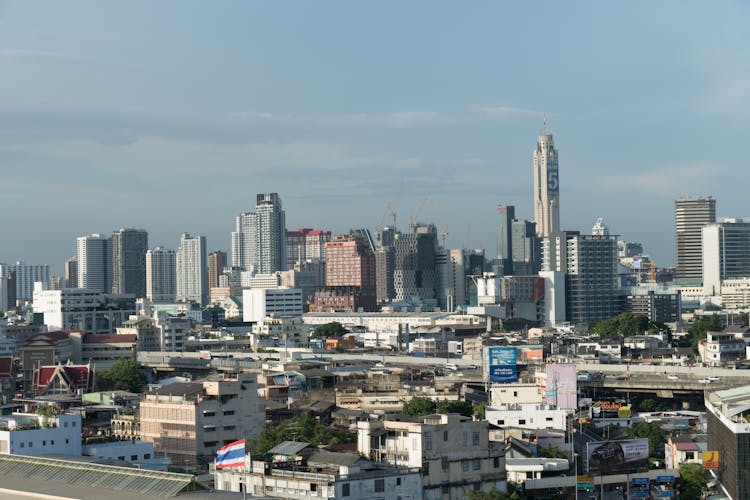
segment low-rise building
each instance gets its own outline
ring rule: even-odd
[[[80,329],[88,333],[110,333],[130,318],[128,316],[135,314],[135,296],[129,294],[117,295],[101,293],[97,291],[81,288],[65,288],[61,290],[34,290],[34,298],[33,307],[35,313],[42,313],[44,317],[44,323],[50,330],[57,329],[69,330],[74,329]]]
[[[486,408],[486,420],[493,425],[500,427],[509,427],[535,430],[540,429],[556,429],[558,430],[567,428],[567,411],[543,404],[509,404],[496,407],[490,407]]]
[[[81,455],[81,415],[64,414],[55,416],[42,416],[38,414],[15,413],[11,415],[0,417],[0,454],[29,455],[33,456],[50,454]]]
[[[467,497],[470,491],[489,491],[495,488],[504,492],[506,475],[503,450],[500,443],[489,442],[489,424],[485,421],[476,421],[454,414],[417,417],[402,417],[376,421],[358,421],[358,452],[376,462],[419,468],[422,472],[422,485],[425,499],[462,499]]]
[[[282,316],[302,316],[303,312],[303,306],[302,291],[296,288],[280,287],[275,288],[256,288],[243,290],[243,321],[248,322],[257,322],[276,313]]]
[[[736,499],[750,498],[750,455],[748,451],[750,447],[750,385],[706,393],[705,404],[707,415],[708,439],[708,451],[717,451],[719,467],[715,472],[722,492],[731,498]]]

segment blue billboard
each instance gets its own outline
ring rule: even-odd
[[[516,347],[489,347],[489,381],[504,383],[514,382],[518,381],[516,359]]]

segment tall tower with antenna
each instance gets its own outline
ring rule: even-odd
[[[558,153],[554,146],[553,137],[547,130],[546,118],[545,117],[544,129],[538,137],[537,145],[533,155],[533,182],[536,232],[538,237],[547,237],[552,233],[560,230],[559,211],[559,186]]]

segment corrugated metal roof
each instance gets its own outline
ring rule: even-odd
[[[284,441],[271,449],[267,453],[274,455],[295,455],[307,447],[311,446],[309,443],[292,441]]]
[[[55,459],[43,457],[35,457],[15,455],[0,455],[0,476],[20,476],[29,479],[59,481],[70,484],[96,488],[124,491],[136,494],[164,497],[173,497],[193,482],[193,476],[189,475],[153,471]],[[106,493],[102,492],[102,498],[106,497]]]

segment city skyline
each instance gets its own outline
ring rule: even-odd
[[[591,6],[547,5],[542,16],[534,6],[475,5],[455,7],[416,3],[399,7],[400,16],[391,16],[395,4],[371,6],[338,5],[327,11],[310,5],[227,3],[221,10],[198,3],[131,3],[127,7],[89,3],[67,5],[6,2],[0,8],[0,59],[5,75],[0,88],[9,99],[0,108],[1,199],[4,212],[21,215],[7,220],[3,239],[0,262],[49,263],[52,273],[61,276],[64,260],[75,254],[75,236],[137,226],[148,230],[151,244],[176,250],[181,232],[206,235],[209,250],[229,251],[233,217],[254,207],[251,193],[278,192],[283,199],[288,228],[315,227],[345,234],[352,227],[376,228],[389,223],[388,206],[395,207],[403,231],[411,216],[448,231],[447,247],[495,249],[498,204],[515,206],[518,219],[533,219],[531,163],[535,137],[542,131],[545,113],[560,156],[561,229],[587,232],[598,216],[625,241],[640,241],[659,266],[675,265],[673,200],[683,196],[715,196],[718,217],[742,217],[744,113],[750,97],[744,86],[748,46],[749,7],[739,2],[723,4],[721,9],[698,3],[638,4],[619,9]]]

